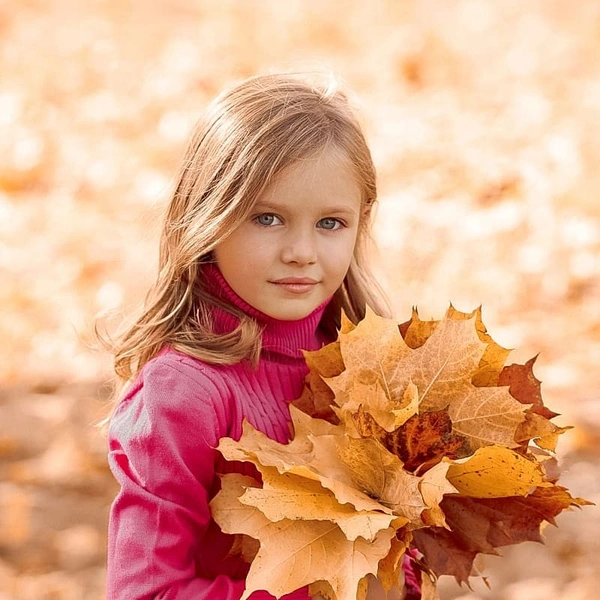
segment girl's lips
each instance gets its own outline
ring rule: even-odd
[[[318,282],[308,279],[293,279],[292,278],[270,282],[276,285],[281,289],[294,294],[303,294],[308,292],[312,290]]]
[[[282,278],[278,280],[273,280],[272,283],[283,284],[314,284],[318,283],[317,280],[312,279],[307,277],[289,277],[287,278]]]

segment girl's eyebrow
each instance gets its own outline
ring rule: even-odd
[[[351,207],[346,205],[333,205],[323,208],[320,212],[323,214],[343,214],[356,215],[357,211]],[[261,210],[278,212],[285,211],[287,207],[263,201],[255,203],[254,208],[256,210]]]

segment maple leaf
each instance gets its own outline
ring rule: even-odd
[[[379,383],[371,384],[363,384],[357,381],[348,392],[346,401],[341,408],[334,407],[334,411],[343,421],[347,422],[349,415],[356,420],[357,415],[368,414],[384,430],[390,432],[394,431],[418,412],[419,400],[418,391],[415,385],[411,383],[407,386],[402,398],[397,401],[390,401],[385,391]],[[357,422],[358,429],[362,429],[365,425]]]
[[[243,444],[230,438],[222,438],[219,443],[218,449],[228,461],[248,461],[260,466],[276,467],[280,472],[286,472],[289,468],[310,463],[313,453],[312,434],[321,435],[340,435],[344,433],[325,420],[313,419],[295,407],[291,406],[290,411],[293,416],[294,438],[289,444],[280,444],[254,428],[246,420],[243,424],[242,431]]]
[[[542,542],[541,529],[544,522],[554,523],[554,518],[561,512],[571,506],[583,506],[590,503],[582,499],[572,497],[565,488],[554,486],[538,488],[528,497],[488,498],[471,498],[454,495],[445,497],[440,504],[445,514],[451,531],[434,527],[413,532],[415,544],[424,555],[428,566],[437,575],[453,575],[460,584],[468,581],[473,561],[477,553],[498,554],[497,548],[526,541]]]
[[[338,342],[333,342],[316,351],[303,353],[309,370],[306,378],[304,392],[293,404],[302,411],[316,418],[320,418],[335,424],[338,420],[331,406],[334,396],[333,392],[325,382],[325,378],[330,378],[341,374],[344,368]]]
[[[467,583],[472,572],[473,562],[479,551],[467,549],[461,546],[459,534],[440,527],[431,527],[417,530],[413,532],[415,546],[423,555],[428,568],[437,576],[446,575],[454,576],[458,584]]]
[[[360,456],[353,456],[348,462],[343,458],[350,455],[349,447],[353,440],[345,436],[318,436],[313,439],[314,449],[313,457],[306,469],[296,469],[292,471],[310,477],[314,475],[320,481],[323,486],[332,491],[340,503],[349,503],[357,510],[379,510],[385,513],[391,514],[393,509],[381,501],[375,494],[377,486],[375,482],[365,487],[361,485],[362,477],[358,470],[364,462]]]
[[[390,508],[397,515],[406,517],[410,521],[420,522],[420,515],[427,507],[419,488],[421,479],[405,471],[400,460],[375,440],[371,439],[355,439],[349,438],[344,447],[340,447],[338,453],[340,460],[349,467],[354,485],[365,492],[370,497],[377,498],[380,503]]]
[[[224,531],[257,539],[261,546],[251,563],[247,592],[264,588],[277,596],[309,584],[311,592],[329,600],[365,600],[370,580],[377,577],[385,592],[401,592],[404,555],[419,552],[415,568],[422,569],[423,597],[429,600],[438,598],[436,578],[445,573],[464,583],[474,574],[473,562],[478,553],[497,554],[499,547],[524,541],[541,541],[541,528],[569,507],[590,504],[556,485],[558,473],[552,453],[561,434],[568,430],[549,421],[557,414],[543,406],[540,384],[531,371],[535,358],[522,366],[503,366],[509,351],[494,343],[482,322],[480,309],[465,314],[450,307],[442,321],[421,321],[415,309],[410,321],[400,326],[367,310],[365,318],[355,326],[343,316],[338,340],[316,352],[305,353],[309,370],[303,395],[290,408],[294,438],[289,444],[277,444],[245,422],[240,440],[222,439],[218,448],[227,459],[252,462],[262,476],[261,482],[228,475],[223,478],[221,490],[211,503],[214,518]]]
[[[479,338],[486,346],[477,368],[472,377],[473,384],[479,386],[498,385],[500,373],[504,367],[504,363],[510,351],[497,344],[488,333],[482,320],[481,307],[470,313],[464,313],[455,309],[451,304],[445,316],[446,319],[461,320],[468,320],[475,319],[475,330]],[[401,326],[401,330],[406,343],[412,348],[419,348],[427,341],[441,321],[421,321],[417,309],[413,307],[413,312],[411,320]]]
[[[296,520],[300,519],[311,520],[329,520],[336,523],[350,541],[356,540],[359,536],[369,541],[373,540],[378,532],[389,527],[395,516],[377,511],[358,511],[349,504],[340,504],[333,493],[318,482],[290,473],[279,474],[276,470],[262,467],[261,471],[263,482],[263,488],[249,487],[240,498],[241,503],[258,508],[270,521],[275,522],[285,519]]]
[[[390,550],[386,556],[380,560],[377,573],[377,576],[386,592],[398,587],[398,584],[402,577],[402,560],[412,538],[411,532],[404,532],[401,537],[398,532],[392,539]]]
[[[543,402],[541,392],[541,383],[535,376],[533,372],[533,366],[538,357],[536,356],[522,365],[515,364],[504,367],[499,378],[499,385],[509,385],[509,391],[513,397],[524,404],[530,405],[525,419],[518,427],[515,436],[516,441],[520,443],[523,451],[526,452],[528,443],[532,441],[540,448],[553,452],[555,451],[558,437],[572,427],[560,427],[550,422],[549,420],[559,415],[546,407]]]
[[[385,392],[389,405],[387,410],[393,410],[403,403],[405,392],[410,384],[416,385],[419,397],[419,413],[447,409],[453,424],[453,431],[463,436],[471,452],[484,445],[497,444],[509,447],[519,446],[514,438],[516,429],[525,418],[527,407],[511,396],[507,387],[477,387],[472,384],[473,375],[481,371],[480,362],[489,345],[481,341],[475,326],[475,318],[458,320],[448,318],[438,323],[422,345],[412,350],[403,340],[396,325],[367,311],[365,319],[347,335],[340,334],[340,350],[346,369],[338,376],[326,380],[335,394],[335,402],[342,407],[347,403],[355,404],[352,398],[352,387],[358,384],[379,384]],[[377,345],[380,338],[387,346]],[[391,349],[386,353],[382,348]]]
[[[281,474],[290,473],[304,477],[309,481],[318,481],[326,488],[332,491],[341,504],[350,503],[358,510],[379,510],[385,513],[392,513],[391,509],[383,505],[355,485],[356,474],[340,459],[340,455],[350,442],[349,438],[343,435],[343,428],[319,419],[312,419],[293,406],[289,406],[294,425],[295,437],[289,444],[279,444],[255,429],[249,423],[244,422],[242,435],[239,441],[228,438],[221,438],[218,449],[226,459],[253,463],[264,476],[268,475],[268,468],[274,468]]]
[[[424,501],[428,508],[421,516],[424,523],[430,526],[438,526],[447,527],[445,515],[441,507],[441,503],[446,495],[451,494],[458,493],[459,491],[448,478],[449,462],[440,463],[428,470],[422,478],[419,486]]]
[[[335,400],[339,407],[347,401],[346,392],[358,383],[367,384],[373,384],[377,382],[385,389],[387,396],[392,402],[398,402],[402,399],[406,385],[401,387],[398,394],[398,388],[389,376],[390,372],[395,371],[400,360],[410,355],[411,350],[404,341],[396,324],[392,321],[377,316],[368,308],[365,317],[353,330],[345,334],[340,332],[339,343],[345,369],[340,375],[325,379],[335,394]]]
[[[443,457],[452,458],[462,458],[470,453],[470,449],[463,437],[453,432],[453,424],[447,409],[414,415],[403,427],[386,438],[386,443],[405,464],[405,468],[411,471],[416,470],[419,466],[435,464]]]
[[[448,480],[454,485],[458,492],[466,496],[482,498],[493,498],[520,495],[525,496],[531,492],[544,481],[544,474],[540,464],[515,452],[508,448],[497,446],[491,446],[478,449],[472,457],[459,462],[454,462],[449,467],[447,475]]]
[[[530,405],[530,410],[548,419],[558,416],[558,413],[556,413],[544,405],[541,392],[541,383],[535,376],[533,372],[533,367],[537,359],[537,355],[522,365],[518,364],[514,364],[504,367],[500,374],[498,385],[509,385],[509,391],[514,398],[525,404]]]
[[[523,518],[527,520],[527,515],[531,515],[529,521],[533,518],[537,518],[540,523],[544,521],[556,526],[555,518],[563,511],[571,507],[580,507],[595,504],[581,498],[572,496],[565,487],[545,483],[539,487],[529,496],[525,498],[517,497],[511,500],[515,506],[514,511]],[[493,506],[506,504],[498,501],[487,500],[487,504]],[[501,543],[498,541],[497,545],[508,545],[505,543]]]
[[[251,565],[246,581],[246,588],[241,600],[245,600],[256,590],[265,589],[278,598],[303,586],[321,580],[327,581],[334,591],[338,600],[355,600],[360,580],[368,573],[376,574],[379,561],[388,554],[395,531],[392,527],[379,532],[371,542],[360,537],[350,542],[336,524],[326,520],[295,520],[283,519],[272,523],[258,508],[243,504],[239,499],[247,490],[259,486],[252,478],[237,474],[227,474],[222,477],[222,488],[210,505],[213,516],[224,532],[247,534],[260,540],[260,548]]]
[[[557,442],[560,435],[572,428],[571,426],[563,427],[559,427],[537,412],[531,411],[527,411],[525,420],[519,425],[515,434],[515,440],[526,446],[531,440],[540,448],[554,452],[556,449]]]

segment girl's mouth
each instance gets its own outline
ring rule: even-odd
[[[292,283],[272,282],[280,288],[291,293],[297,294],[301,294],[306,293],[315,288],[316,282],[310,283]]]

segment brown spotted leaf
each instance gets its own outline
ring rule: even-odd
[[[405,464],[405,468],[410,471],[414,471],[424,464],[430,466],[440,461],[443,457],[452,458],[461,458],[468,454],[468,449],[465,438],[453,433],[452,422],[446,410],[417,414],[407,421],[405,425],[385,438],[385,443]]]
[[[481,498],[496,498],[520,495],[525,496],[529,494],[544,481],[544,473],[542,467],[537,461],[524,457],[510,449],[499,446],[492,446],[478,449],[474,455],[465,460],[453,462],[448,470],[447,478],[457,489],[459,493],[465,496]]]
[[[452,458],[461,458],[470,454],[470,450],[465,439],[452,432],[452,422],[446,410],[423,413],[412,417],[401,427],[392,432],[387,432],[377,424],[372,416],[359,409],[353,416],[358,431],[362,437],[372,437],[380,442],[392,453],[399,457],[404,464],[405,469],[412,472],[418,471],[423,472],[440,461],[443,457]]]

